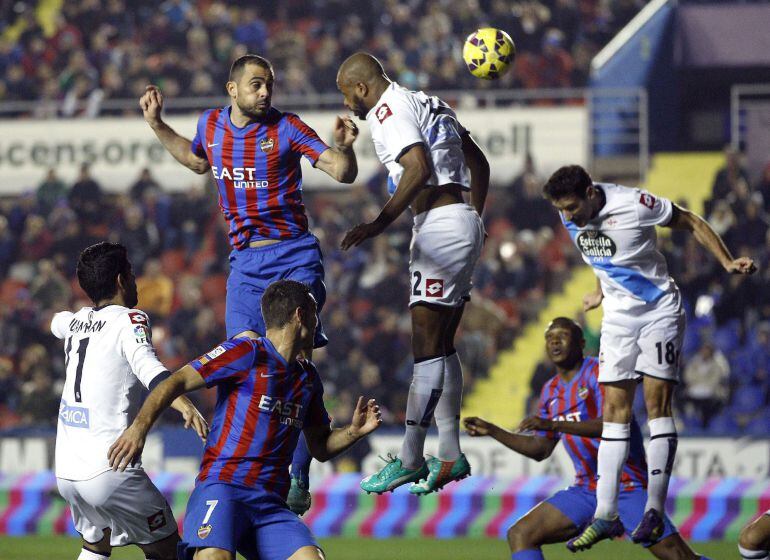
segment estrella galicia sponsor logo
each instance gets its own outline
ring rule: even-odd
[[[600,231],[592,230],[588,230],[580,233],[576,239],[577,246],[585,256],[592,258],[608,258],[612,257],[616,254],[617,248],[615,242],[609,237]]]
[[[63,399],[60,404],[59,417],[63,424],[73,427],[89,429],[89,410],[83,407],[69,406]]]

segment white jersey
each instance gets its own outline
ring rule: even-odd
[[[654,303],[667,294],[677,291],[675,283],[669,275],[665,258],[657,248],[656,226],[668,225],[672,217],[673,207],[669,200],[657,197],[643,190],[612,184],[596,183],[607,198],[605,204],[596,217],[584,227],[579,227],[572,222],[562,219],[573,241],[582,254],[584,261],[592,267],[600,281],[604,297],[604,309],[611,311],[626,311],[644,304]]]
[[[418,143],[424,145],[432,165],[432,175],[427,184],[435,187],[453,183],[470,190],[470,175],[463,156],[461,136],[467,132],[458,121],[454,112],[445,102],[434,96],[428,96],[423,92],[409,91],[393,81],[366,116],[378,158],[388,169],[388,189],[390,194],[394,193],[403,173],[403,168],[399,163],[401,156]]]
[[[102,308],[85,307],[76,313],[66,311],[58,313],[52,318],[51,329],[53,334],[64,341],[66,377],[58,417],[55,460],[55,473],[58,478],[73,480],[86,480],[110,469],[107,456],[109,448],[134,419],[142,403],[145,390],[156,376],[167,370],[158,359],[152,346],[149,322],[145,312],[116,305],[109,305]]]

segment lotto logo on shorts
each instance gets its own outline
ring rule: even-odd
[[[428,297],[443,297],[444,293],[443,289],[444,285],[443,280],[439,279],[426,279],[426,293]]]
[[[393,114],[391,110],[387,104],[383,103],[380,107],[377,108],[375,115],[380,123],[383,123],[385,119]]]
[[[159,529],[166,525],[166,519],[163,511],[159,509],[159,511],[152,515],[147,518],[148,524],[149,529],[151,532]]]

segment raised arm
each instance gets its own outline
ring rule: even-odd
[[[359,245],[366,239],[377,236],[402,214],[411,203],[430,178],[432,172],[424,144],[418,143],[411,147],[401,157],[398,162],[403,168],[403,172],[394,195],[390,199],[373,222],[357,225],[346,234],[341,244],[343,251]]]
[[[538,436],[527,436],[513,433],[502,428],[493,423],[477,417],[466,417],[463,424],[471,437],[489,436],[516,452],[537,461],[542,461],[551,455],[558,441]]]
[[[153,85],[148,85],[144,94],[140,99],[139,103],[146,121],[150,126],[165,149],[180,163],[198,174],[202,174],[209,170],[210,165],[207,159],[199,157],[191,151],[192,142],[177,133],[162,120],[161,115],[163,104],[163,98],[159,89]]]
[[[329,425],[318,425],[305,427],[304,432],[308,446],[312,456],[319,461],[324,462],[342,453],[359,440],[378,428],[382,421],[379,407],[373,398],[366,402],[363,397],[359,397],[351,423],[346,427],[331,429]]]
[[[482,215],[489,187],[490,167],[485,155],[481,149],[468,132],[462,136],[462,149],[466,163],[471,173],[471,193],[470,191],[471,204],[476,210],[479,215]]]
[[[357,137],[359,131],[354,122],[348,117],[342,118],[338,116],[335,123],[333,136],[335,145],[321,153],[314,167],[323,171],[336,180],[343,183],[351,183],[355,180],[358,170],[356,157],[352,145]]]
[[[714,256],[727,272],[735,274],[753,274],[757,269],[752,258],[746,257],[734,258],[722,239],[702,217],[695,213],[680,207],[674,204],[671,220],[666,226],[675,229],[690,231],[695,236],[696,240]]]
[[[603,425],[603,421],[601,417],[588,420],[575,422],[569,421],[558,421],[532,416],[522,421],[518,430],[534,430],[575,435],[582,437],[593,438],[601,437]]]
[[[204,380],[198,372],[190,366],[186,365],[163,381],[152,390],[143,405],[134,421],[113,444],[109,449],[108,453],[109,463],[113,470],[123,470],[133,462],[135,458],[141,455],[147,434],[162,411],[169,407],[172,402],[185,393],[190,392],[205,386]]]

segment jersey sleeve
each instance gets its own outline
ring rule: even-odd
[[[199,118],[196,128],[196,133],[192,141],[191,148],[191,152],[198,157],[206,159],[207,155],[203,143],[205,140],[206,126],[208,119],[209,111],[205,111]]]
[[[254,364],[254,344],[250,339],[243,338],[227,340],[188,364],[201,375],[207,387],[227,382],[239,382],[247,377]]]
[[[304,426],[329,426],[331,423],[331,418],[325,407],[323,400],[324,391],[322,382],[314,366],[310,363],[306,361],[306,367],[312,369],[314,390],[304,422]]]
[[[545,419],[552,419],[548,409],[548,404],[552,397],[549,388],[550,383],[546,383],[541,390],[538,408],[538,417]],[[558,441],[561,437],[561,434],[557,432],[543,431],[535,431],[536,436]]]
[[[636,197],[637,198],[636,205],[639,225],[644,227],[651,226],[665,226],[670,222],[673,214],[673,206],[670,200],[655,196],[646,191],[640,190],[636,190]]]
[[[119,336],[122,353],[128,362],[134,374],[147,389],[151,383],[158,375],[168,370],[158,359],[151,341],[151,333],[149,319],[144,312],[137,310],[131,310],[122,319]]]
[[[64,311],[55,314],[52,319],[51,324],[51,331],[53,335],[60,339],[65,338],[68,330],[68,326],[74,315],[72,312]]]
[[[414,109],[408,103],[394,100],[384,102],[374,109],[374,116],[382,128],[382,139],[387,153],[393,156],[394,161],[398,163],[401,157],[415,145],[425,143]]]
[[[317,133],[296,115],[287,112],[286,117],[289,124],[289,137],[292,150],[301,154],[314,166],[321,154],[329,148],[327,144],[321,140]]]

